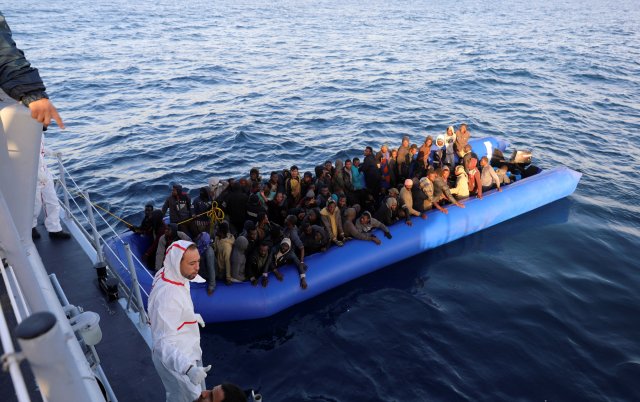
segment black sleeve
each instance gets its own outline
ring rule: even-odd
[[[38,99],[47,97],[44,85],[37,69],[32,67],[25,57],[23,52],[17,48],[15,42],[13,41],[11,31],[4,17],[0,12],[0,86],[9,96],[18,101],[23,101],[27,104]]]

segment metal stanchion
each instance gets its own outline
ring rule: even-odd
[[[94,242],[94,246],[96,250],[99,262],[105,262],[101,247],[100,241],[100,237],[97,229],[95,220],[93,212],[93,209],[88,192],[83,192],[86,203],[89,218],[93,236]]]
[[[144,308],[144,304],[141,296],[139,284],[130,246],[129,244],[125,243],[124,246],[130,273],[132,283],[131,286],[133,293],[135,296],[135,300],[138,307],[139,316],[141,325],[145,325],[149,323],[149,320],[147,316]]]
[[[62,187],[63,191],[64,203],[65,207],[65,216],[67,219],[70,218],[70,211],[69,194],[67,189],[66,180],[66,176],[64,171],[64,167],[62,161],[62,155],[60,152],[56,152],[56,157],[58,165],[59,173],[59,182]]]

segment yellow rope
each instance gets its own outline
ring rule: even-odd
[[[117,216],[106,209],[95,203],[91,202],[91,205],[103,211],[109,215],[113,217],[119,221],[130,227],[133,227],[134,225]],[[81,192],[77,191],[76,194],[77,195],[84,199],[86,199],[85,195]]]
[[[218,207],[218,203],[213,200],[211,209],[205,212],[201,213],[183,221],[176,223],[179,225],[189,222],[199,217],[206,215],[210,218],[212,222],[217,223],[224,221],[224,211]]]

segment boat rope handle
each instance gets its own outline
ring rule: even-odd
[[[213,201],[210,210],[204,212],[187,219],[176,224],[180,225],[189,222],[199,217],[206,215],[210,218],[211,221],[215,223],[221,223],[224,219],[224,212],[218,205],[217,201]]]

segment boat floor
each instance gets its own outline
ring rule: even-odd
[[[48,273],[55,273],[70,303],[81,307],[86,311],[92,311],[100,314],[100,325],[102,332],[102,340],[96,347],[104,371],[119,401],[161,401],[165,399],[164,387],[153,365],[150,350],[117,301],[109,302],[105,294],[99,289],[96,275],[92,262],[73,238],[69,240],[50,239],[43,225],[37,225],[42,238],[34,241]],[[1,401],[11,401],[15,396],[9,380],[7,388],[2,381]],[[27,388],[36,387],[28,383]]]

